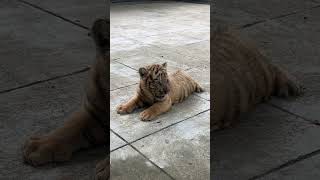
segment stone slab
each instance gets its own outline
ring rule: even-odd
[[[132,144],[152,161],[156,163],[160,167],[171,175],[175,179],[188,180],[201,179],[205,180],[210,178],[210,111],[205,112],[187,120],[174,125],[161,131],[151,135]]]
[[[289,71],[289,72],[298,74],[313,74],[318,72],[320,65],[318,59],[320,52],[316,50],[320,49],[319,37],[317,36],[307,35],[312,33],[317,30],[312,28],[310,23],[310,28],[309,32],[288,26],[280,22],[276,21],[269,21],[241,31],[247,36],[254,41],[269,58],[272,62],[276,64],[281,65]]]
[[[125,141],[124,141],[111,131],[110,132],[110,152],[115,150],[116,149],[121,147],[127,144],[126,143]]]
[[[212,133],[212,141],[213,153],[211,166],[212,166],[214,170],[211,174],[211,178],[216,179],[240,180],[244,179],[248,179],[252,177],[263,173],[288,161],[316,150],[320,148],[320,143],[316,140],[320,132],[319,127],[279,110],[266,105],[260,105],[256,110],[240,121],[234,128]]]
[[[62,1],[42,0],[24,0],[27,2],[31,3],[51,12],[52,12],[70,20],[76,23],[78,23],[89,28],[93,25],[92,24],[96,18],[102,18],[107,17],[107,8],[106,1],[104,0],[89,0],[91,1],[83,0],[66,0]]]
[[[275,17],[288,14],[289,13],[294,13],[294,12],[308,9],[317,5],[319,5],[319,3],[311,0],[297,0],[293,1],[287,0],[282,1],[272,0],[268,1],[258,0],[244,0],[242,1],[232,0],[230,1],[218,1],[214,4],[216,4],[216,8],[227,12],[240,12],[244,14],[248,14],[254,17],[258,17],[260,21],[261,20]],[[243,18],[243,16],[238,16],[239,19]]]
[[[87,35],[87,31],[48,14],[15,1],[0,1],[1,8],[0,17],[10,17],[3,19],[0,23],[0,44],[1,48],[0,53],[1,58],[0,73],[1,80],[0,85],[0,91],[6,90],[30,83],[41,80],[43,80],[57,76],[66,74],[83,69],[90,65],[95,56],[95,51],[93,41]]]
[[[152,121],[144,122],[140,120],[139,113],[143,110],[138,110],[130,114],[120,115],[116,113],[116,107],[120,104],[128,100],[132,96],[134,95],[137,86],[129,86],[131,87],[122,88],[111,92],[110,99],[110,116],[111,114],[110,128],[118,134],[125,139],[130,142],[136,140],[161,129],[172,124],[185,119],[193,116],[201,112],[208,110],[210,105],[208,101],[193,95],[189,97],[181,103],[174,105],[170,111],[166,113],[161,115]]]
[[[244,25],[259,21],[262,19],[259,17],[242,10],[238,7],[234,7],[232,8],[228,6],[219,5],[219,2],[223,2],[221,1],[217,1],[217,3],[212,5],[211,8],[211,14],[212,12],[211,19],[211,24],[209,24],[213,27],[217,26],[219,24],[227,24],[231,26],[240,27]]]
[[[110,65],[110,90],[112,91],[119,88],[135,84],[137,84],[139,81],[140,80],[139,75],[137,71],[121,64],[115,62],[111,62]]]
[[[302,97],[286,100],[274,98],[272,103],[291,112],[302,116],[307,119],[320,122],[318,108],[320,104],[320,92],[319,81],[320,63],[319,59],[320,55],[319,48],[320,50],[320,37],[313,35],[318,32],[320,27],[318,22],[319,20],[319,8],[316,8],[309,11],[260,24],[245,30],[243,32],[255,40],[262,50],[263,49],[272,62],[283,67],[298,78],[302,85],[306,87],[306,92]]]
[[[187,44],[190,44],[199,42],[203,40],[202,38],[201,40],[201,34],[192,33],[194,34],[190,35],[189,31],[187,31],[184,32],[166,33],[167,34],[149,36],[145,37],[140,37],[132,38],[135,40],[147,46],[147,45],[162,46],[169,46],[174,50],[176,46],[177,47]],[[210,31],[206,31],[208,32],[204,35],[208,35]]]
[[[275,180],[279,179],[284,180],[318,180],[320,176],[320,156],[318,155],[317,155],[296,163],[292,165],[275,172],[265,176],[261,178],[258,179],[261,180]]]
[[[123,64],[132,68],[138,71],[139,68],[142,67],[152,64],[161,64],[165,62],[167,62],[167,69],[168,73],[173,72],[180,69],[181,70],[185,70],[190,68],[190,67],[184,64],[178,63],[180,62],[176,59],[170,59],[160,55],[160,57],[156,56],[156,54],[151,54],[150,56],[145,54],[140,54],[140,53],[133,56],[123,58],[119,58],[116,60],[114,61]]]
[[[127,37],[131,37],[156,35],[179,31],[189,29],[197,29],[195,28],[189,25],[196,25],[198,30],[200,28],[206,27],[202,25],[208,25],[209,21],[209,5],[205,4],[198,4],[179,2],[172,2],[168,1],[164,2],[158,1],[157,2],[135,3],[130,3],[112,4],[111,9],[111,28],[121,28],[123,34]],[[192,20],[197,19],[197,22]],[[194,11],[190,11],[191,8]],[[188,24],[184,24],[185,21]],[[130,28],[127,26],[130,25]],[[184,12],[188,11],[188,13]],[[124,13],[122,12],[127,11]]]
[[[107,151],[104,147],[76,153],[70,162],[49,165],[37,168],[32,167],[23,163],[21,148],[25,140],[30,136],[36,134],[44,134],[62,125],[65,119],[74,111],[78,108],[81,102],[81,98],[84,94],[83,87],[83,83],[87,77],[87,73],[80,74],[50,81],[29,87],[20,89],[0,95],[0,117],[1,121],[0,126],[0,145],[1,149],[0,158],[1,162],[0,169],[0,179],[19,179],[23,176],[23,179],[45,179],[52,180],[67,176],[77,179],[89,179],[93,177],[96,163],[100,160],[105,157]]]
[[[115,180],[121,180],[130,178],[130,180],[147,180],[151,179],[158,180],[167,180],[172,179],[168,176],[157,167],[153,165],[150,161],[146,159],[140,154],[131,147],[130,146],[126,146],[122,148],[115,151],[111,153],[110,160],[111,164],[110,171],[110,179]]]
[[[165,58],[175,60],[176,63],[182,64],[192,68],[198,67],[197,68],[205,69],[209,70],[210,68],[210,43],[209,39],[200,42],[184,45],[175,47],[171,46],[161,46],[162,50],[166,52],[163,56],[163,58]]]

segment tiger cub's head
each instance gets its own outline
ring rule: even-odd
[[[144,67],[139,68],[140,80],[140,88],[143,88],[143,90],[147,90],[153,97],[155,100],[159,101],[163,100],[166,94],[168,94],[168,93],[170,89],[169,85],[169,81],[167,71],[167,63],[162,63],[164,64],[154,64]]]

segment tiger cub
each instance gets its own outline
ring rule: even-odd
[[[117,107],[117,113],[122,114],[131,113],[134,109],[139,108],[146,106],[150,106],[139,114],[142,121],[148,121],[153,119],[157,116],[168,111],[174,103],[178,103],[182,101],[194,92],[201,92],[205,90],[188,75],[182,71],[179,70],[169,75],[167,73],[167,63],[162,64],[153,64],[139,69],[140,81],[139,86],[136,93],[128,102],[124,103]]]
[[[110,127],[109,122],[109,113],[107,110],[107,94],[109,94],[108,75],[107,66],[110,60],[110,55],[109,53],[110,47],[109,43],[110,23],[109,19],[97,19],[92,26],[90,36],[94,39],[96,50],[96,58],[95,62],[90,69],[90,73],[86,87],[86,92],[82,103],[78,110],[73,113],[65,122],[61,127],[52,130],[48,133],[40,136],[33,136],[27,139],[22,148],[23,161],[33,166],[38,166],[54,162],[61,162],[70,160],[73,154],[81,149],[86,149],[100,145],[109,144],[109,131]],[[110,174],[109,169],[110,163],[109,155],[96,166],[96,172],[95,179],[108,179]]]
[[[239,38],[239,36],[235,31],[228,27],[222,27],[222,26],[211,32],[211,43],[210,47],[211,65],[211,79],[213,102],[213,115],[211,121],[211,130],[216,130],[224,128],[234,125],[241,115],[249,111],[259,103],[263,102],[271,98],[272,95],[283,97],[296,96],[303,95],[304,89],[297,80],[285,70],[269,62],[269,60],[254,46],[244,39]]]

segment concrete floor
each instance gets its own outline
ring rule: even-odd
[[[114,107],[131,96],[138,78],[136,70],[142,65],[154,62],[168,62],[169,72],[179,68],[187,71],[209,91],[209,6],[204,4],[178,3],[163,3],[115,4],[111,9],[111,143],[112,179],[182,179],[208,179],[209,159],[209,93],[195,94],[183,103],[177,105],[168,113],[151,122],[141,122],[138,118],[138,113],[122,116],[116,114]],[[51,0],[2,0],[0,4],[0,55],[1,59],[0,70],[0,179],[57,179],[64,177],[75,179],[91,179],[97,161],[105,156],[105,148],[100,148],[77,153],[71,162],[35,168],[22,164],[20,146],[29,135],[36,133],[42,134],[61,125],[64,118],[78,107],[83,91],[83,83],[87,77],[87,67],[94,57],[94,47],[92,41],[87,35],[88,29],[96,17],[106,16],[105,1],[69,0],[59,2]],[[273,61],[285,67],[299,78],[307,88],[306,94],[301,98],[290,100],[273,99],[270,103],[261,105],[253,112],[241,121],[235,128],[215,133],[211,142],[214,148],[211,167],[215,170],[211,174],[212,179],[224,180],[261,179],[276,179],[317,180],[320,176],[319,108],[320,102],[320,60],[320,18],[320,0],[287,0],[281,1],[243,0],[241,1],[217,1],[211,9],[214,13],[212,22],[225,22],[239,27],[242,33],[252,37]]]
[[[111,6],[111,88],[111,104],[110,108],[111,116],[111,133],[112,137],[111,144],[111,179],[205,179],[209,179],[210,161],[210,114],[209,89],[210,83],[209,79],[210,15],[210,6],[205,4],[199,4],[168,2],[156,2],[158,3],[116,4]],[[142,122],[139,117],[140,110],[128,115],[120,115],[116,113],[116,106],[128,100],[135,92],[139,79],[138,68],[152,63],[162,63],[167,61],[169,73],[181,68],[185,70],[205,87],[207,92],[193,95],[182,103],[174,106],[172,110],[150,122]]]
[[[209,66],[209,5],[203,5],[187,3],[172,3],[122,4],[117,4],[111,7],[111,145],[112,179],[208,179],[209,175]],[[71,162],[50,165],[38,168],[34,168],[22,163],[20,146],[30,134],[43,134],[61,125],[66,117],[77,108],[83,95],[83,83],[87,77],[87,66],[91,64],[94,57],[94,48],[92,40],[87,35],[88,29],[96,17],[106,16],[105,1],[97,0],[88,2],[84,0],[68,0],[63,3],[49,0],[6,1],[0,1],[0,14],[2,18],[0,31],[1,47],[0,53],[2,61],[0,75],[1,79],[0,94],[0,140],[0,179],[57,179],[63,177],[77,179],[88,179],[92,178],[96,162],[105,157],[106,151],[102,148],[76,153]],[[154,63],[167,62],[169,71],[180,69],[186,70],[206,88],[207,92],[192,96],[182,104],[176,106],[168,113],[151,122],[143,122],[138,119],[138,113],[121,116],[115,113],[115,106],[128,99],[134,92],[138,78],[137,69],[142,65]]]
[[[271,61],[284,67],[298,78],[307,89],[306,94],[301,98],[286,100],[274,98],[270,103],[260,105],[255,111],[246,117],[234,128],[219,132],[213,134],[213,162],[211,166],[215,170],[211,174],[213,179],[240,180],[244,179],[289,180],[316,180],[320,178],[320,143],[319,139],[320,135],[319,119],[320,98],[320,0],[292,0],[276,1],[251,0],[235,1],[217,1],[215,5],[211,10],[214,14],[212,18],[213,26],[218,22],[231,24],[240,29],[241,33],[255,40],[260,48],[270,57]]]

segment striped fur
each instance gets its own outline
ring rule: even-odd
[[[117,111],[119,114],[130,113],[137,108],[146,106],[150,106],[140,114],[141,120],[152,120],[157,116],[169,110],[173,104],[178,103],[182,101],[194,92],[202,92],[203,90],[191,77],[182,71],[177,71],[170,75],[167,74],[166,63],[162,64],[153,64],[139,69],[140,79],[139,87],[135,96],[134,96],[127,102],[118,106]]]
[[[238,38],[237,34],[228,28],[221,28],[214,31],[211,35],[211,68],[212,76],[211,76],[213,104],[213,113],[211,122],[211,126],[213,130],[224,128],[234,124],[240,115],[251,110],[256,105],[261,102],[268,100],[273,95],[275,95],[287,97],[291,95],[300,95],[302,92],[302,88],[297,82],[295,78],[290,75],[283,69],[270,63],[262,53],[254,46],[248,42]]]
[[[26,141],[23,147],[23,158],[26,163],[35,166],[43,165],[47,163],[67,161],[71,159],[73,153],[81,149],[83,149],[98,145],[107,144],[109,143],[108,133],[110,129],[108,119],[109,115],[108,108],[107,95],[109,92],[109,88],[107,64],[109,63],[109,28],[109,20],[103,19],[97,19],[92,26],[91,33],[96,46],[96,60],[92,67],[91,67],[86,90],[86,95],[84,98],[84,103],[80,106],[78,111],[74,112],[65,122],[61,127],[53,130],[47,134],[42,136],[33,136]],[[96,179],[108,179],[109,175],[109,155],[105,160],[98,164],[96,170]]]

